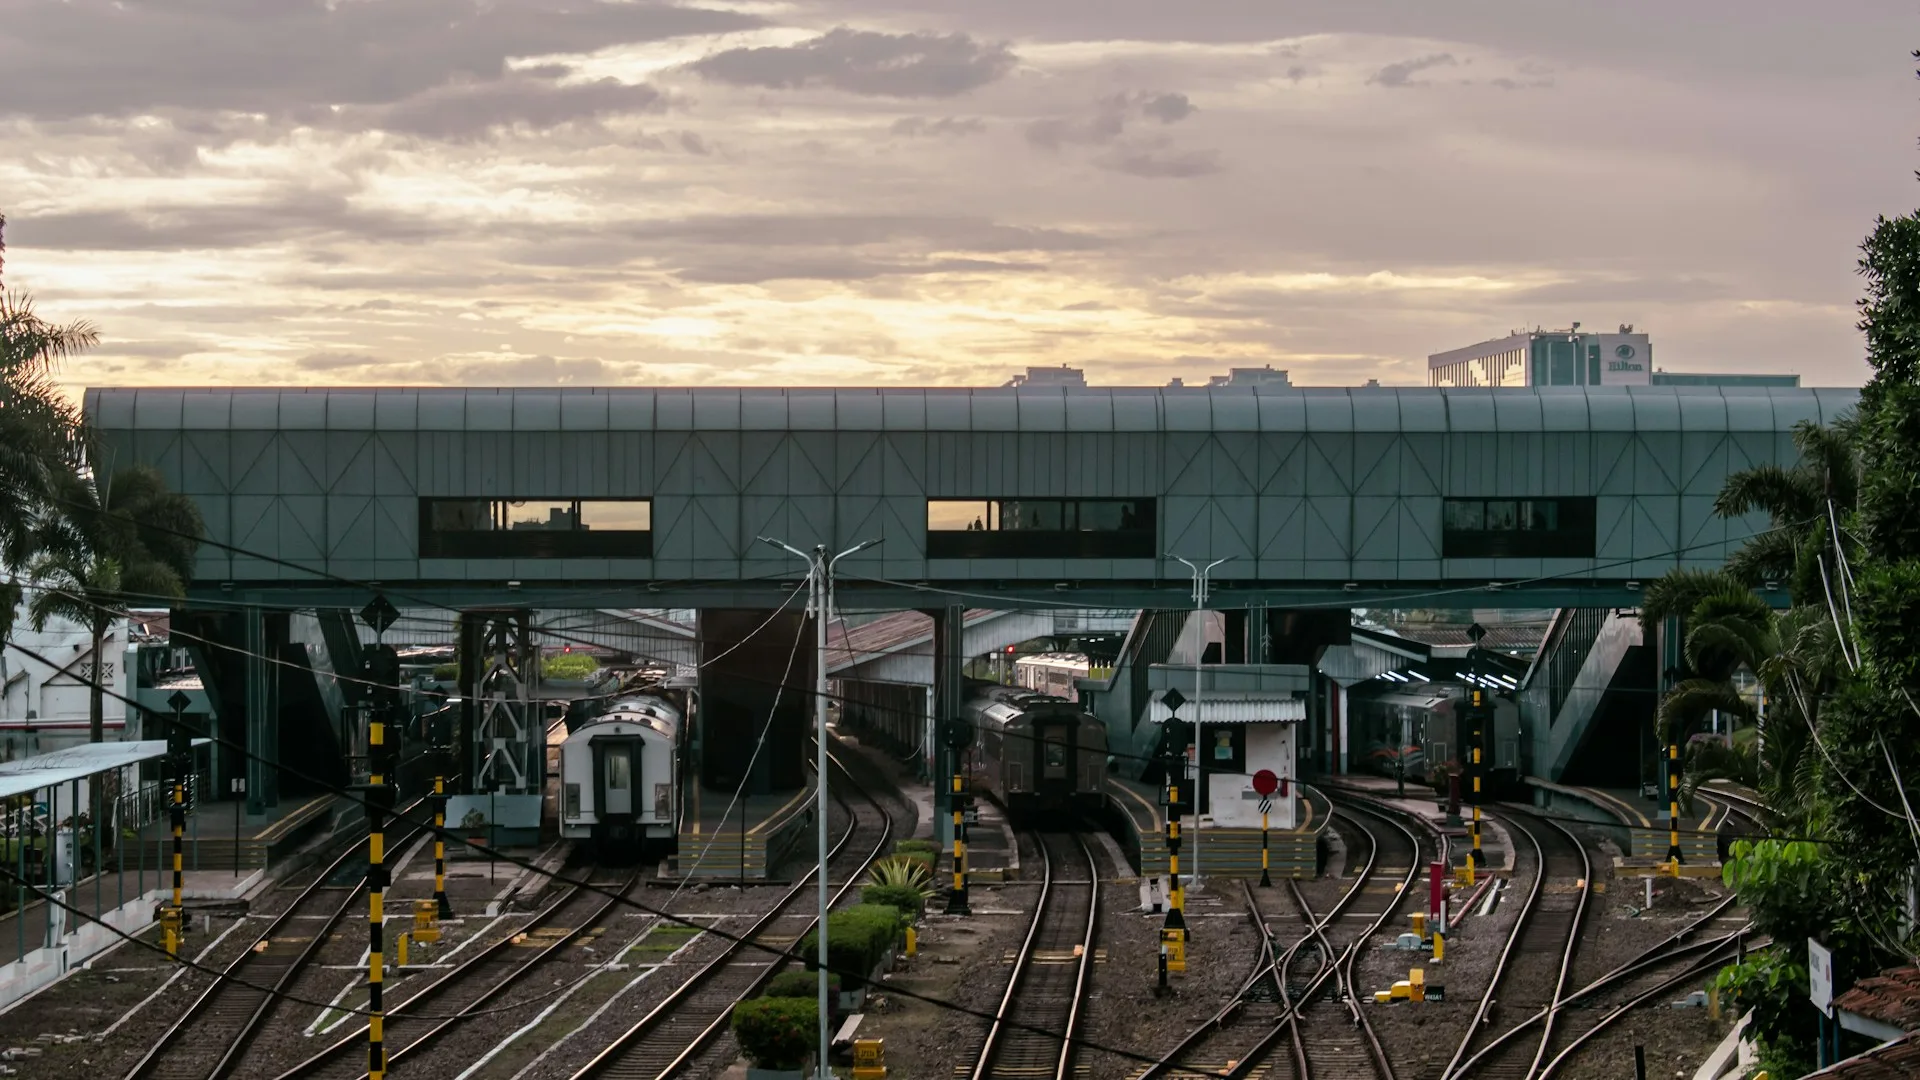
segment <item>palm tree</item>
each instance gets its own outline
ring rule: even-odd
[[[1801,456],[1795,466],[1764,465],[1730,474],[1714,504],[1716,513],[1729,519],[1757,511],[1766,511],[1773,529],[1754,538],[1727,559],[1727,573],[1750,588],[1769,580],[1787,583],[1796,602],[1811,602],[1821,597],[1819,556],[1831,548],[1834,524],[1845,520],[1857,501],[1860,472],[1853,419],[1848,418],[1830,427],[1804,420],[1795,426],[1793,437]],[[1830,553],[1825,560],[1830,572],[1834,562]]]
[[[11,572],[25,564],[32,551],[33,524],[44,515],[55,478],[75,460],[80,417],[73,405],[63,396],[51,378],[59,362],[97,341],[97,332],[85,323],[53,325],[35,315],[30,298],[18,293],[0,292],[0,567],[10,571],[0,583],[0,639],[9,635],[22,590]]]
[[[138,464],[118,471],[103,480],[98,472],[69,472],[57,478],[50,498],[57,513],[46,517],[32,539],[37,552],[29,566],[37,591],[28,609],[35,629],[43,629],[50,619],[63,616],[88,628],[96,669],[90,682],[89,741],[103,741],[104,640],[115,621],[125,617],[129,601],[167,601],[183,597],[203,523],[192,499],[169,491],[157,470]]]

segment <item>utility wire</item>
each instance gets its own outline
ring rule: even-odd
[[[558,870],[546,870],[535,863],[469,839],[456,830],[421,822],[421,830],[458,842],[482,855],[545,877],[550,881],[611,899],[614,903],[779,958],[808,964],[818,961],[740,934],[731,933],[641,902],[587,880],[573,878]],[[287,765],[268,761],[263,755],[212,732],[207,737],[222,748],[272,768],[365,809],[370,804],[357,792],[325,781]],[[997,1015],[898,986],[888,986],[889,995],[915,1001],[983,1021],[994,1022]],[[1067,1040],[1079,1046],[1148,1065],[1158,1062],[1158,1058],[1076,1036]],[[1063,1039],[1063,1033],[1015,1020],[1000,1020],[1004,1025],[1055,1039]],[[862,973],[828,966],[830,973],[858,979]],[[139,704],[103,685],[101,690],[130,704]],[[23,648],[24,653],[46,662],[45,658]],[[249,983],[251,989],[264,989]],[[1226,1074],[1205,1073],[1212,1077]],[[316,1004],[298,999],[301,1004]],[[89,679],[89,685],[101,685]]]

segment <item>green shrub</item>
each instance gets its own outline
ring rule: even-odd
[[[828,968],[841,976],[849,989],[864,985],[864,976],[889,956],[901,927],[900,909],[889,905],[864,903],[830,914],[828,922]],[[817,933],[811,930],[801,941],[797,953],[812,963],[816,961],[818,946]]]
[[[818,987],[817,972],[793,970],[784,972],[771,979],[760,995],[767,998],[804,998],[817,999]],[[828,980],[830,991],[837,992],[841,982],[839,976],[830,973]]]
[[[902,855],[896,855],[874,861],[869,872],[870,884],[903,888],[914,890],[924,898],[930,897],[934,894],[932,868],[917,859]]]
[[[436,665],[432,670],[432,676],[436,681],[459,683],[459,665],[455,662]]]
[[[865,886],[861,893],[861,902],[866,905],[882,905],[895,908],[904,916],[910,919],[917,918],[924,909],[927,897],[918,890],[906,885],[876,883]]]
[[[910,861],[924,868],[930,880],[937,874],[941,854],[936,850],[924,849],[919,847],[909,848],[896,847],[892,858]]]
[[[938,845],[931,840],[921,839],[907,839],[895,842],[893,850],[895,854],[907,854],[915,852],[921,852],[937,856],[940,852]]]
[[[590,677],[600,666],[599,661],[593,656],[583,653],[564,653],[544,658],[542,666],[542,678],[561,680],[581,680]]]
[[[737,1040],[743,1052],[759,1067],[771,1070],[788,1070],[800,1068],[816,1048],[818,1015],[817,1002],[811,998],[789,997],[763,997],[742,1002],[734,1006],[731,1023]]]

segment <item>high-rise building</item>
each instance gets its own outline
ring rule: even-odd
[[[1584,332],[1576,321],[1568,330],[1516,331],[1506,337],[1428,356],[1430,386],[1451,387],[1650,385],[1652,372],[1650,336],[1622,323],[1616,333]]]
[[[1087,385],[1083,370],[1063,364],[1058,367],[1046,367],[1030,366],[1024,375],[1016,375],[1003,386],[1008,387],[1083,387]]]

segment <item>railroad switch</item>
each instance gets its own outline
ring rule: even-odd
[[[861,1039],[854,1042],[853,1059],[854,1065],[852,1073],[854,1080],[886,1080],[888,1072],[884,1062],[884,1039]]]

